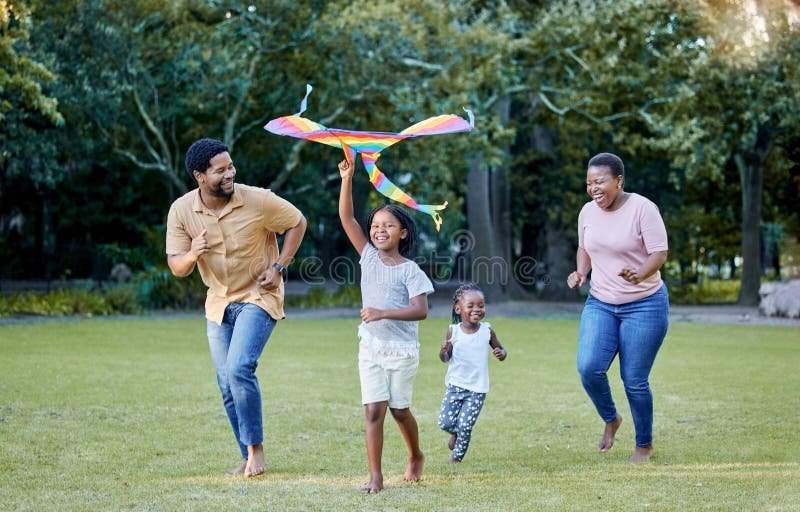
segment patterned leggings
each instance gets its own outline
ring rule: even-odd
[[[485,401],[486,393],[479,393],[455,386],[449,384],[441,405],[441,410],[438,422],[438,426],[446,432],[457,436],[455,447],[451,456],[456,460],[462,460],[466,454],[470,441],[472,431]]]

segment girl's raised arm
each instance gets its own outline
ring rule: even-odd
[[[353,211],[352,188],[352,180],[354,172],[354,164],[343,159],[338,165],[342,181],[341,186],[339,202],[339,215],[344,230],[353,246],[360,255],[368,242],[367,238],[357,220],[355,219]]]

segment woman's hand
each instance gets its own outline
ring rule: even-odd
[[[636,269],[625,267],[617,274],[627,281],[633,284],[638,284],[645,279],[640,275],[638,270]]]
[[[570,289],[574,289],[583,285],[586,281],[586,276],[581,273],[577,271],[573,271],[567,278],[567,283]]]

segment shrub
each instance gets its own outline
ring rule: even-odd
[[[361,304],[360,287],[353,285],[345,285],[336,289],[335,293],[329,293],[327,289],[323,287],[313,287],[305,296],[287,296],[285,302],[288,307],[304,308],[325,307],[353,307]]]
[[[740,280],[705,280],[697,283],[670,284],[669,288],[670,302],[674,304],[691,305],[730,304],[736,303],[738,298],[740,287]]]

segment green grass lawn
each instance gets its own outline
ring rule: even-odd
[[[650,380],[656,397],[654,431],[656,454],[651,464],[630,464],[634,433],[615,362],[609,375],[624,421],[612,452],[601,456],[595,448],[603,426],[582,389],[574,366],[577,321],[491,318],[494,327],[510,354],[505,362],[490,361],[492,387],[464,463],[448,465],[447,436],[436,427],[445,367],[436,357],[446,320],[434,319],[421,323],[422,350],[414,406],[427,462],[422,483],[403,484],[406,452],[395,423],[387,417],[384,467],[387,489],[377,496],[362,496],[357,489],[366,481],[367,470],[356,360],[356,320],[286,320],[275,329],[258,370],[265,401],[265,428],[268,475],[253,481],[222,476],[239,458],[219,397],[206,344],[204,320],[190,319],[86,320],[0,326],[0,510],[266,510],[800,510],[800,339],[797,329],[676,323],[671,326]]]

